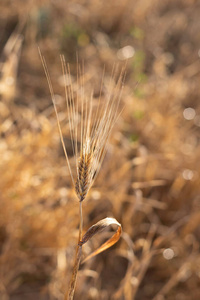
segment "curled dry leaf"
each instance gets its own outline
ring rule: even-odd
[[[106,218],[104,219],[103,219],[98,222],[90,227],[85,234],[79,244],[81,246],[87,242],[89,240],[96,234],[101,232],[109,226],[112,225],[116,225],[119,227],[118,228],[114,235],[107,241],[96,250],[87,257],[84,259],[83,263],[90,259],[91,258],[104,251],[109,248],[116,243],[119,239],[121,235],[122,229],[121,225],[116,219],[112,218]]]

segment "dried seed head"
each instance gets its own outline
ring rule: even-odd
[[[71,78],[69,65],[65,63],[65,58],[61,55],[61,59],[63,74],[65,81],[65,95],[67,110],[67,116],[69,127],[72,147],[76,166],[75,170],[72,170],[70,164],[68,155],[65,146],[61,128],[52,85],[45,60],[41,55],[43,65],[46,75],[57,119],[61,140],[66,158],[72,181],[77,195],[80,201],[84,200],[99,171],[102,162],[106,151],[106,145],[114,124],[119,114],[118,109],[121,97],[124,75],[125,73],[123,68],[116,83],[116,67],[113,68],[113,74],[111,78],[107,98],[102,100],[101,93],[98,102],[94,104],[92,92],[89,98],[85,96],[84,87],[84,78],[79,66],[77,68],[77,74],[76,93],[73,86]]]
[[[90,176],[92,160],[92,155],[90,154],[86,154],[88,155],[82,155],[79,160],[78,163],[78,176],[75,184],[75,188],[78,198],[79,196],[80,201],[83,201],[85,198],[90,186]]]

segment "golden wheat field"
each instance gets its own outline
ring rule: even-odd
[[[196,0],[134,0],[119,0],[113,1],[97,0],[41,1],[1,0],[0,5],[0,205],[0,300],[66,300],[73,270],[76,247],[82,250],[73,300],[196,300],[200,299],[200,132],[200,2]],[[117,243],[109,244],[106,250],[84,261],[92,253],[115,234]],[[53,102],[43,67],[44,56],[54,91]],[[56,107],[67,155],[67,161],[63,149],[53,103]],[[100,227],[102,218],[107,220],[108,229],[103,231]],[[93,236],[95,229],[92,225],[97,223],[98,234],[89,239],[87,231]],[[72,172],[79,172],[77,179],[70,174],[68,161]],[[82,208],[83,222],[81,226],[79,207]],[[77,101],[88,98],[80,108]],[[96,107],[96,114],[90,113],[90,107]],[[123,76],[118,80],[121,71]]]

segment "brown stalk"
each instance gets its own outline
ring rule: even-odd
[[[77,277],[79,267],[81,259],[82,249],[82,245],[80,242],[82,239],[82,229],[83,225],[82,206],[82,201],[80,201],[79,206],[79,218],[80,222],[79,227],[79,236],[78,243],[76,249],[74,261],[73,269],[69,286],[68,290],[65,295],[65,300],[73,300],[75,289]]]
[[[71,277],[70,283],[69,286],[68,291],[65,295],[65,300],[72,300],[74,296],[75,288],[77,277],[79,267],[81,258],[82,249],[82,245],[78,244],[76,250],[74,263],[73,270]]]

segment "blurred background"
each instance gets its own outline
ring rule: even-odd
[[[200,299],[200,255],[199,250],[200,228],[200,107],[199,103],[200,61],[200,2],[193,0],[134,0],[121,0],[111,1],[99,0],[41,1],[1,0],[0,5],[0,212],[0,300],[39,299],[62,300],[71,274],[75,247],[78,236],[78,202],[71,185],[70,178],[62,148],[51,99],[38,50],[38,45],[46,59],[60,111],[59,115],[65,138],[66,146],[69,147],[70,134],[65,129],[66,120],[64,112],[65,104],[63,78],[59,55],[63,53],[71,68],[72,80],[76,78],[76,56],[85,63],[85,81],[94,88],[94,96],[99,97],[102,74],[105,66],[105,79],[111,76],[113,64],[123,65],[127,63],[125,85],[122,98],[123,110],[112,133],[106,156],[97,180],[83,204],[84,230],[102,218],[113,216],[122,224],[123,232],[121,239],[116,245],[81,266],[74,299],[150,300],[179,300]],[[93,239],[84,246],[83,257],[89,254],[108,238],[108,232]]]

